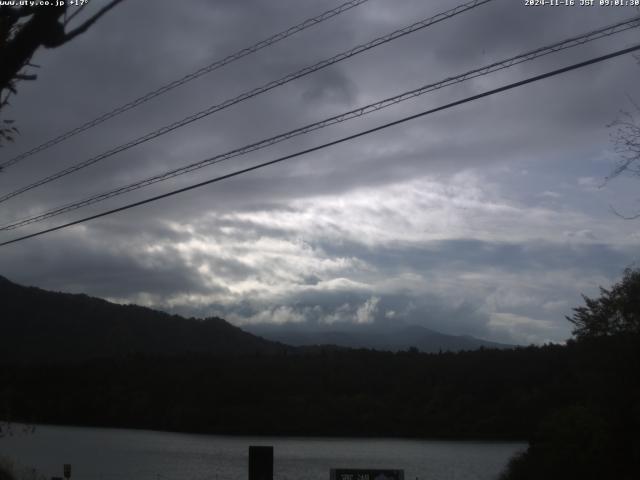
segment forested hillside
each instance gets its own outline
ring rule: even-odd
[[[395,353],[330,347],[287,348],[260,340],[215,319],[210,326],[192,319],[179,341],[199,341],[190,335],[212,332],[233,332],[229,339],[250,340],[249,345],[268,348],[244,348],[244,355],[228,354],[229,350],[156,353],[152,350],[128,354],[120,347],[127,344],[126,329],[112,335],[124,335],[115,355],[80,359],[74,362],[36,361],[17,354],[0,362],[0,416],[11,421],[138,428],[196,432],[242,434],[332,435],[504,439],[530,439],[530,449],[512,462],[505,479],[562,478],[633,478],[640,463],[640,374],[640,308],[640,271],[628,271],[623,281],[577,308],[573,317],[575,339],[561,345],[424,354],[415,349]],[[64,311],[66,297],[50,297],[44,292],[15,290],[24,298],[8,302],[15,308],[36,294],[42,303],[29,309],[43,313],[28,325],[42,327],[54,312],[68,312],[69,318],[95,318],[111,326],[102,311],[158,313],[136,307],[119,307],[84,297],[85,317],[74,317],[78,310]],[[21,348],[55,349],[48,342],[59,339],[52,331],[48,341],[45,331],[36,335],[37,343],[23,342]],[[169,325],[186,320],[168,316],[156,317]],[[126,314],[115,323],[127,321]]]
[[[1,307],[0,336],[2,343],[0,350],[0,360],[15,362],[47,362],[80,361],[92,358],[121,356],[136,353],[170,355],[192,353],[225,354],[232,355],[236,354],[273,353],[286,347],[247,333],[219,318],[189,319],[134,305],[119,305],[89,296],[46,291],[38,288],[20,286],[0,276],[0,293]]]

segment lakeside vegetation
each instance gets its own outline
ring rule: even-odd
[[[268,350],[234,355],[196,352],[174,354],[134,353],[62,362],[4,360],[0,367],[0,412],[16,421],[230,434],[384,436],[459,439],[530,439],[529,450],[511,461],[503,479],[637,478],[640,462],[640,292],[640,271],[628,270],[622,281],[596,299],[587,299],[571,318],[575,337],[564,345],[534,346],[509,350],[484,349],[454,353],[424,354],[413,348],[398,353],[325,347]]]
[[[11,459],[4,456],[0,456],[0,480],[46,480],[46,477],[36,470],[37,469],[27,467],[17,464]]]
[[[610,478],[625,480],[637,479],[640,472],[640,340],[640,269],[627,269],[622,280],[608,290],[601,287],[599,298],[584,297],[585,304],[574,309],[574,316],[566,318],[574,325],[575,345],[584,352],[581,356],[571,355],[574,372],[586,380],[585,389],[568,404],[556,404],[555,409],[538,420],[537,427],[531,435],[528,450],[513,458],[500,480],[567,479],[596,480]]]

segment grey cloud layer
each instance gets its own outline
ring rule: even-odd
[[[626,104],[625,94],[637,95],[638,66],[630,57],[449,111],[283,165],[80,227],[23,243],[0,252],[0,275],[47,288],[91,293],[120,301],[135,301],[188,314],[221,314],[238,323],[251,321],[344,322],[362,320],[418,322],[451,333],[468,333],[506,341],[564,340],[569,332],[563,317],[580,301],[580,293],[596,294],[598,284],[608,284],[636,259],[637,226],[611,216],[607,204],[627,205],[635,183],[592,188],[614,162],[606,126]],[[520,2],[500,0],[249,101],[3,205],[3,222],[203,158],[318,119],[633,15],[635,11],[618,8],[525,8]],[[0,152],[8,157],[183,74],[334,5],[332,1],[253,1],[125,2],[79,40],[57,50],[38,52],[39,81],[22,84],[11,113],[23,135]],[[431,2],[375,0],[295,38],[192,83],[0,175],[1,191],[12,189],[189,114],[381,34],[454,6],[450,1]],[[207,169],[127,197],[136,199],[287,153],[625,45],[637,39],[637,31],[560,54],[408,102],[376,115],[265,150],[237,163]],[[104,205],[119,206],[124,197]]]

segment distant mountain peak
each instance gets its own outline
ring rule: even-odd
[[[361,326],[342,330],[338,329],[305,329],[299,326],[275,325],[253,325],[245,327],[248,331],[265,338],[294,346],[329,345],[353,348],[366,348],[378,350],[401,351],[414,347],[421,351],[428,353],[436,353],[440,351],[452,351],[475,350],[482,347],[505,349],[515,346],[479,339],[469,335],[450,335],[439,332],[420,325],[410,324],[401,324],[396,327],[388,325],[383,327],[369,326]]]

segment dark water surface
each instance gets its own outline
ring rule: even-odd
[[[507,442],[475,442],[389,439],[299,438],[279,437],[238,437],[186,434],[133,430],[52,426],[37,426],[34,434],[27,434],[14,426],[14,436],[0,438],[0,455],[12,458],[22,466],[35,467],[48,478],[62,475],[62,464],[72,463],[72,480],[246,480],[248,470],[248,445],[274,445],[274,472],[276,480],[329,480],[329,468],[358,467],[404,469],[406,480],[484,480],[495,479],[513,454],[524,449],[526,444]]]

